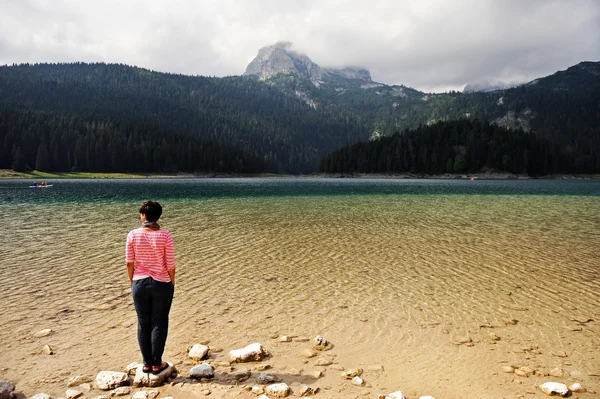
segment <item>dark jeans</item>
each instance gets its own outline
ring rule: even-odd
[[[174,287],[171,282],[167,283],[154,280],[150,277],[139,280],[134,280],[132,284],[132,293],[135,307],[138,319],[138,340],[143,359],[144,364],[158,366],[162,364],[162,357],[168,333],[168,324],[169,314],[174,292]]]

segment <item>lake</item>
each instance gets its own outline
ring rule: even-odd
[[[127,232],[139,225],[138,208],[143,199],[157,199],[164,207],[160,225],[174,234],[178,278],[166,355],[185,376],[191,366],[184,353],[194,343],[209,342],[215,363],[226,361],[227,351],[260,341],[271,354],[272,370],[285,381],[322,387],[321,398],[373,397],[399,389],[416,398],[425,394],[441,398],[494,398],[523,396],[545,381],[576,382],[600,393],[600,180],[427,180],[290,178],[286,179],[215,179],[51,180],[52,188],[29,189],[30,180],[0,180],[1,252],[0,329],[0,378],[14,381],[28,396],[40,392],[63,396],[69,375],[94,375],[101,370],[118,370],[139,358],[136,336],[136,323],[124,261],[124,243]],[[334,366],[319,367],[301,355],[308,342],[279,342],[278,335],[315,337],[319,333],[333,342],[333,348],[320,355],[332,361]],[[340,368],[362,367],[367,387],[357,387],[339,378]],[[223,383],[213,390],[213,397],[255,397]],[[537,372],[527,378],[503,372],[503,366],[530,367]],[[163,393],[180,398],[194,393],[168,386]],[[33,334],[47,327],[55,331],[49,337],[36,338]],[[47,343],[57,352],[51,357],[40,351]],[[555,368],[562,369],[563,377],[543,376]],[[223,382],[232,370],[217,366]],[[320,380],[309,376],[315,369],[326,372]]]

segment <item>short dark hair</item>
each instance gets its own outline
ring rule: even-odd
[[[139,214],[143,214],[146,216],[146,220],[150,222],[155,222],[159,219],[162,214],[162,209],[161,205],[157,202],[149,200],[143,202],[139,210]]]

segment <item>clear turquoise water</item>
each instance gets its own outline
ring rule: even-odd
[[[37,369],[72,369],[74,373],[94,375],[97,366],[85,360],[91,358],[124,365],[136,359],[135,322],[123,261],[124,236],[139,224],[137,210],[142,200],[151,198],[161,202],[165,211],[160,224],[174,233],[179,280],[173,311],[167,355],[176,360],[190,343],[207,339],[216,347],[236,348],[258,340],[276,353],[274,360],[294,368],[309,368],[292,348],[272,342],[269,335],[325,335],[336,344],[336,361],[348,368],[382,363],[389,372],[381,376],[367,375],[371,383],[389,387],[401,386],[445,398],[518,396],[523,387],[505,380],[499,369],[504,364],[528,365],[543,372],[559,366],[583,372],[586,386],[600,390],[596,381],[586,376],[600,366],[600,297],[600,180],[538,180],[516,181],[308,179],[147,179],[143,180],[55,180],[51,189],[29,189],[30,180],[0,181],[0,215],[4,226],[0,231],[0,280],[10,290],[0,290],[0,353],[15,370],[32,370],[7,376],[31,385]],[[68,357],[37,358],[35,369],[29,365],[29,353],[39,351],[39,342],[29,338],[31,333],[49,327],[57,330],[52,342]],[[467,336],[473,340],[474,347],[454,346],[454,340]],[[491,344],[488,335],[491,330],[502,339]],[[90,347],[87,343],[92,335],[100,338]],[[511,319],[519,320],[518,325],[505,325]],[[527,380],[534,385],[542,375]]]

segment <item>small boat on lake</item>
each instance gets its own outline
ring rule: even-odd
[[[39,184],[34,182],[33,184],[28,187],[30,188],[48,188],[54,186],[51,184],[47,184],[44,180],[41,184],[40,182]]]

